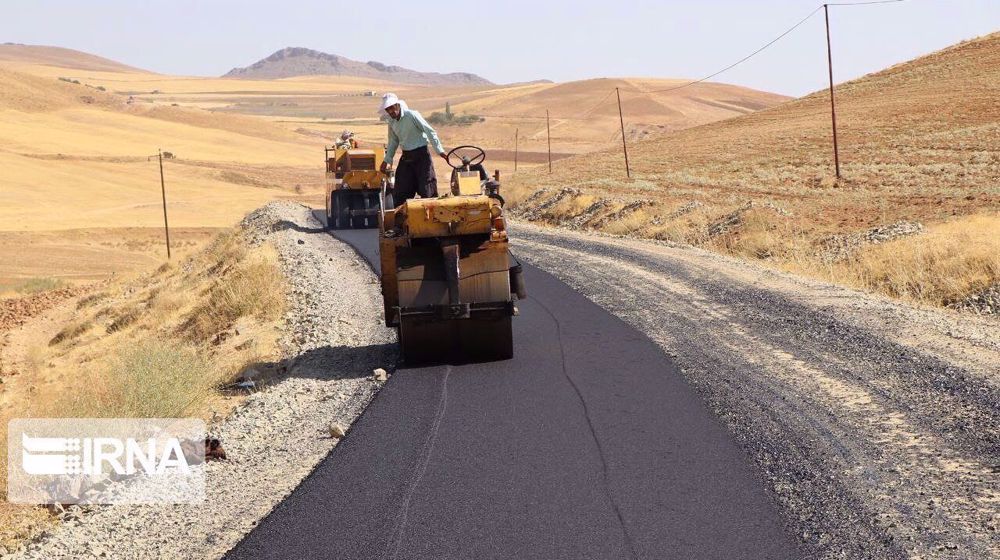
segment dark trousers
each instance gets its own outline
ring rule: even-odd
[[[429,150],[425,147],[403,152],[395,174],[394,203],[398,205],[407,200],[413,198],[418,194],[424,198],[437,197],[437,181],[432,159]]]

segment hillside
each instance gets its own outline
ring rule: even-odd
[[[1000,34],[994,33],[836,87],[843,180],[834,180],[828,94],[822,91],[771,109],[634,143],[629,147],[634,180],[626,181],[621,151],[613,150],[562,160],[551,175],[540,170],[519,174],[511,186],[523,217],[579,227],[690,243],[817,274],[889,293],[939,303],[954,303],[957,298],[996,283],[1000,277],[1000,222],[995,215],[1000,208]],[[897,242],[923,247],[917,261],[882,267],[871,263],[901,256],[902,245],[882,242],[893,237],[876,229],[913,233],[918,227],[899,223],[912,221],[928,226],[929,233]],[[928,267],[955,268],[946,288],[933,279],[906,277],[908,265],[915,275]],[[946,227],[960,250],[931,254],[935,240],[943,240]],[[986,212],[986,217],[964,219],[960,217]],[[626,123],[632,119],[626,102]]]
[[[82,70],[116,72],[137,72],[142,71],[118,62],[80,51],[64,48],[51,46],[29,45],[10,43],[0,44],[0,61],[54,66]]]
[[[608,95],[616,86],[622,89],[628,141],[728,118],[778,104],[784,97],[730,85],[707,83],[664,93],[680,81],[648,79],[600,79],[556,84],[543,81],[517,85],[443,85],[431,87],[361,77],[321,75],[279,79],[227,79],[158,75],[109,63],[95,67],[89,54],[72,57],[0,61],[5,87],[0,94],[0,161],[7,169],[0,190],[0,220],[7,224],[0,238],[0,257],[13,257],[28,237],[50,255],[87,254],[87,259],[62,258],[49,272],[81,279],[97,277],[100,270],[132,268],[162,257],[155,233],[131,230],[127,237],[143,240],[127,244],[117,227],[155,228],[162,219],[148,182],[158,179],[146,157],[160,147],[178,156],[166,162],[171,225],[185,230],[192,243],[205,238],[200,228],[223,226],[250,207],[275,197],[308,199],[318,204],[322,179],[318,148],[345,128],[353,129],[364,142],[384,142],[385,128],[375,117],[376,98],[363,95],[367,91],[395,91],[427,116],[449,104],[455,112],[484,114],[485,121],[469,126],[444,126],[439,130],[446,147],[474,143],[487,149],[490,166],[509,176],[513,170],[514,136],[517,131],[520,168],[545,162],[546,140],[545,109],[551,110],[552,147],[556,159],[617,145],[620,141],[616,103]],[[44,263],[21,259],[0,281],[11,285],[45,269]],[[79,228],[97,231],[93,236],[58,232]]]
[[[164,163],[175,254],[182,254],[204,241],[207,228],[229,227],[247,211],[273,199],[299,197],[322,188],[322,173],[318,163],[324,139],[300,134],[265,120],[137,100],[98,89],[97,83],[77,83],[10,70],[0,63],[0,167],[0,261],[7,264],[0,273],[0,293],[38,277],[81,282],[146,267],[163,259],[158,163],[147,158],[161,148],[175,155]]]
[[[471,73],[450,73],[422,72],[374,61],[362,62],[310,49],[287,47],[247,67],[233,69],[223,76],[231,78],[272,79],[319,75],[358,77],[401,83],[427,85],[492,85],[488,80]]]
[[[521,134],[520,147],[542,151],[546,150],[546,109],[550,113],[553,150],[557,152],[581,153],[621,143],[619,118],[614,89],[620,88],[626,119],[626,138],[631,141],[742,115],[774,106],[788,99],[784,96],[728,84],[702,83],[678,90],[664,91],[684,82],[680,80],[637,78],[601,78],[553,84],[541,84],[497,90],[490,95],[451,106],[455,112],[486,115],[486,124],[468,131],[472,140],[491,147],[511,148],[515,129]]]

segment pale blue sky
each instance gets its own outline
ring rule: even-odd
[[[697,78],[729,65],[778,35],[821,3],[813,0],[696,1],[570,0],[443,1],[355,0],[288,0],[284,1],[234,0],[0,0],[0,42],[56,45],[78,49],[158,72],[192,75],[220,75],[235,66],[245,66],[285,46],[304,46],[365,61],[375,60],[427,71],[472,71],[499,83],[546,78],[561,81],[596,77],[629,76]],[[911,0],[896,4],[831,8],[836,79],[841,82],[1000,28],[1000,0]],[[797,96],[823,87],[826,76],[822,11],[783,40],[754,59],[714,79]]]

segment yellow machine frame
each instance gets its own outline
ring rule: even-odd
[[[395,209],[384,209],[379,241],[382,288],[386,325],[399,328],[403,356],[406,361],[445,359],[456,350],[488,359],[504,359],[512,357],[511,317],[515,314],[513,293],[524,295],[519,266],[512,266],[501,199],[484,194],[478,173],[459,172],[453,177],[450,194],[434,198],[408,200]]]
[[[382,189],[389,181],[389,177],[380,171],[386,150],[380,146],[373,148],[326,148],[326,186],[325,193],[327,221],[330,227],[335,229],[352,228],[373,228],[378,226],[379,208],[384,202],[379,200]]]

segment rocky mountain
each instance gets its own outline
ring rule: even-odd
[[[289,47],[278,51],[267,57],[247,67],[235,68],[223,76],[230,78],[259,79],[276,79],[298,76],[327,75],[369,78],[394,82],[425,85],[493,85],[490,81],[472,73],[442,73],[418,71],[374,61],[362,62],[310,49]]]

